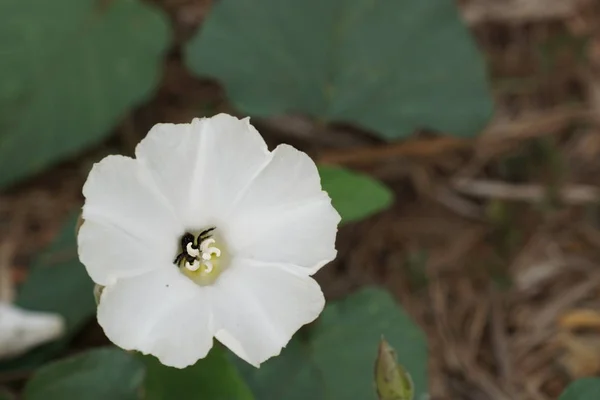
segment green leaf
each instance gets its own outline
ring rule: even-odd
[[[99,142],[130,110],[149,96],[159,79],[160,61],[168,43],[168,28],[165,18],[158,12],[140,0],[113,0],[109,1],[89,0],[1,0],[0,6],[0,120],[0,186],[9,185],[89,146]]]
[[[171,368],[163,365],[155,358],[151,356],[140,356],[148,368],[145,381],[144,400],[185,399],[222,400],[250,400],[254,398],[250,390],[241,378],[235,367],[226,357],[222,347],[217,345],[210,352],[206,358],[198,361],[195,365],[182,369]]]
[[[365,218],[388,207],[393,202],[393,194],[388,188],[379,182],[365,175],[352,172],[346,169],[330,166],[319,166],[319,171],[323,189],[327,191],[332,200],[332,204],[340,214],[342,218],[342,223],[346,223]]]
[[[22,307],[33,310],[53,312],[60,313],[66,320],[66,335],[59,340],[42,346],[19,358],[0,363],[0,370],[13,370],[33,368],[61,352],[80,329],[96,312],[96,306],[93,295],[93,284],[84,267],[78,260],[75,233],[76,216],[72,216],[65,224],[61,232],[54,242],[34,260],[27,280],[20,289],[15,302]]]
[[[579,379],[571,383],[560,397],[559,400],[595,400],[600,399],[600,378],[593,378],[585,378]]]
[[[373,288],[367,288],[339,302],[329,303],[315,325],[310,328],[308,341],[302,341],[297,334],[281,355],[261,365],[258,370],[240,361],[239,368],[248,381],[258,399],[298,400],[377,399],[373,381],[373,372],[377,354],[377,347],[382,335],[393,345],[403,365],[413,378],[415,390],[415,399],[420,399],[427,391],[427,351],[425,337],[421,331],[395,302],[387,292]]]
[[[312,358],[310,345],[294,337],[279,356],[274,357],[263,364],[257,369],[234,356],[231,357],[250,386],[257,400],[268,400],[272,399],[283,400],[325,400],[326,384],[320,370]]]
[[[140,386],[144,378],[144,365],[132,355],[116,348],[105,348],[93,350],[62,360],[50,364],[40,369],[27,384],[24,393],[24,400],[134,400],[140,398]]]
[[[460,136],[476,135],[491,116],[492,106],[483,59],[451,0],[424,1],[420,0],[377,1],[371,0],[228,0],[216,3],[205,21],[201,30],[186,47],[186,61],[193,72],[220,80],[234,105],[242,112],[264,117],[291,112],[309,114],[322,120],[350,122],[367,129],[388,139],[406,137],[419,128],[428,128]]]

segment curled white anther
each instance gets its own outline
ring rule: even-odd
[[[200,254],[200,250],[196,248],[193,248],[193,244],[192,243],[188,243],[186,247],[187,254],[193,257],[198,257]]]
[[[212,272],[213,269],[213,265],[211,261],[204,261],[203,264],[205,267],[205,272],[208,273]]]
[[[202,258],[205,260],[211,260],[213,254],[217,257],[220,257],[221,253],[220,249],[216,247],[210,247],[211,244],[215,243],[215,239],[209,238],[202,242],[200,246],[200,250],[202,251]]]
[[[188,261],[187,263],[186,261],[185,266],[188,270],[192,271],[196,271],[200,268],[201,264],[199,260],[197,259],[195,259],[191,265]]]
[[[202,242],[200,245],[200,249],[202,252],[206,252],[210,245],[214,243],[215,243],[215,239],[211,238],[208,238],[203,241]]]
[[[215,247],[212,247],[208,248],[208,253],[212,255],[215,255],[216,257],[220,257],[221,253],[221,250]]]

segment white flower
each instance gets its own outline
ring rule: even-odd
[[[280,145],[271,153],[258,132],[247,119],[239,120],[224,113],[208,119],[196,119],[190,124],[158,124],[136,148],[136,158],[109,156],[93,166],[83,190],[86,201],[82,211],[83,223],[78,234],[79,256],[93,280],[104,287],[98,305],[98,320],[110,340],[122,348],[154,355],[165,365],[183,368],[206,356],[212,346],[214,337],[243,359],[255,366],[278,354],[300,327],[314,320],[325,306],[320,286],[310,276],[336,256],[335,239],[340,218],[321,186],[316,165],[307,155],[287,145]]]
[[[64,334],[65,328],[65,323],[63,318],[59,314],[32,311],[26,310],[7,302],[0,302],[0,359],[11,358],[20,355],[37,346],[42,344],[59,338]]]

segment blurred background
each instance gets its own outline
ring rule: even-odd
[[[600,2],[594,0],[399,0],[395,1],[139,0],[3,0],[0,4],[0,265],[1,299],[69,314],[69,338],[49,356],[0,363],[0,386],[15,396],[42,362],[108,343],[89,311],[76,308],[77,299],[93,304],[88,283],[73,290],[77,260],[72,228],[82,202],[81,187],[92,164],[110,153],[133,154],[134,147],[157,122],[188,122],[193,118],[224,112],[250,117],[270,146],[287,142],[310,154],[320,165],[359,174],[385,192],[374,200],[369,192],[342,185],[333,202],[356,208],[338,233],[339,258],[316,275],[328,299],[338,301],[368,285],[384,286],[419,328],[426,343],[429,399],[556,400],[567,385],[578,378],[600,375]]]

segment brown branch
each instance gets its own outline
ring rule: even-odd
[[[488,198],[517,201],[534,202],[538,202],[544,199],[548,194],[548,189],[542,185],[534,184],[511,184],[497,181],[470,179],[459,179],[454,180],[452,185],[455,190],[467,195],[483,198]],[[569,185],[559,189],[559,199],[567,204],[574,205],[579,205],[600,202],[600,188],[584,185]]]
[[[477,25],[491,21],[506,22],[514,23],[557,19],[562,20],[571,16],[577,11],[577,0],[487,0],[472,0],[462,7],[462,16],[469,25]]]
[[[467,148],[473,143],[467,140],[448,137],[441,137],[441,138],[418,140],[409,140],[402,142],[393,143],[382,146],[365,147],[331,151],[324,153],[318,159],[321,163],[334,164],[367,163],[393,157],[434,157],[440,154],[455,150]]]
[[[541,113],[532,113],[521,119],[509,122],[498,120],[494,122],[475,140],[463,139],[448,136],[431,139],[413,139],[384,145],[365,147],[357,147],[323,152],[317,159],[318,162],[326,164],[361,164],[377,162],[396,157],[421,158],[435,157],[453,151],[472,148],[487,148],[494,149],[501,148],[511,142],[517,142],[543,136],[559,133],[575,122],[589,117],[589,111],[580,108],[563,107]]]

